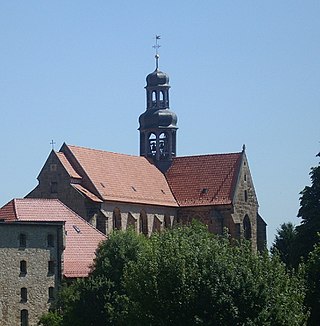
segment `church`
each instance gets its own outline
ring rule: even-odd
[[[146,110],[139,116],[140,156],[135,156],[76,146],[64,143],[59,151],[52,150],[38,175],[38,184],[24,199],[14,199],[0,209],[0,286],[2,293],[0,300],[0,324],[6,326],[14,324],[36,325],[41,315],[46,312],[54,301],[62,280],[69,280],[88,276],[98,246],[114,230],[125,230],[129,227],[146,236],[179,225],[188,225],[194,219],[206,224],[209,231],[215,234],[229,233],[233,239],[250,239],[254,251],[264,250],[266,245],[266,224],[258,212],[258,203],[244,146],[241,151],[233,153],[187,156],[177,157],[177,116],[169,107],[169,76],[158,68],[159,55],[156,55],[156,69],[146,77]]]
[[[106,235],[116,229],[124,230],[130,227],[148,236],[153,232],[179,224],[188,224],[194,219],[205,223],[212,233],[221,234],[227,230],[234,239],[251,239],[253,250],[264,250],[266,243],[266,224],[259,214],[257,199],[244,146],[241,151],[233,153],[177,157],[177,115],[170,109],[169,92],[170,88],[168,75],[159,69],[159,55],[156,53],[156,69],[146,77],[146,110],[139,116],[140,156],[129,155],[71,145],[64,143],[59,151],[52,150],[38,176],[38,185],[25,197],[32,198],[58,199],[64,204]]]

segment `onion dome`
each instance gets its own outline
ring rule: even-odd
[[[150,86],[167,86],[169,83],[169,76],[165,73],[161,71],[157,68],[154,72],[151,73],[146,77],[147,87]]]
[[[172,128],[177,129],[177,118],[176,114],[168,109],[156,109],[154,110],[148,110],[141,114],[139,118],[140,129],[145,130],[145,129],[160,128]]]

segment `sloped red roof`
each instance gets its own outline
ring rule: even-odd
[[[172,165],[166,174],[167,181],[180,207],[181,206],[193,206],[216,205],[223,205],[232,203],[235,186],[238,178],[240,165],[242,157],[242,153],[231,153],[229,154],[220,154],[193,156],[179,157],[174,158]]]
[[[13,200],[9,202],[0,209],[0,220],[6,220],[13,221],[17,219],[16,211],[15,206],[15,199],[13,199]]]
[[[56,199],[36,199],[27,198],[23,199],[14,199],[0,209],[0,216],[4,219],[10,221],[14,220],[38,222],[55,221],[65,221],[66,245],[64,252],[64,268],[63,273],[65,277],[83,277],[87,276],[90,270],[90,266],[93,262],[95,256],[95,252],[100,242],[106,239],[106,236],[92,226],[58,200]]]
[[[99,202],[99,203],[103,202],[102,200],[85,188],[82,185],[78,184],[72,184],[72,188],[73,187],[83,194],[85,196],[91,200],[95,202]]]
[[[174,206],[178,206],[167,183],[165,176],[150,162],[145,157],[114,153],[105,151],[85,148],[76,146],[65,145],[69,150],[80,165],[89,179],[92,183],[103,200],[118,201],[143,204]]]
[[[64,153],[60,152],[55,152],[55,153],[62,164],[69,175],[70,177],[74,178],[81,179],[81,177],[74,169],[70,163],[65,156]]]

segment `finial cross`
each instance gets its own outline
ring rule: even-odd
[[[50,145],[52,146],[52,150],[54,150],[54,145],[57,144],[53,141],[55,140],[51,140]]]
[[[158,69],[159,63],[159,56],[158,51],[161,46],[161,45],[158,44],[158,39],[159,41],[161,37],[160,35],[156,35],[155,37],[155,41],[156,41],[155,45],[153,45],[153,47],[155,50],[156,65],[156,69]]]

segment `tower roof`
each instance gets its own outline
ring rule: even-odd
[[[162,86],[169,86],[169,76],[165,73],[156,68],[152,73],[148,74],[146,78],[147,86],[147,87]]]
[[[177,126],[177,118],[176,114],[168,109],[157,109],[153,110],[147,110],[142,114],[140,115],[139,119],[140,129],[146,130],[144,129],[161,128],[170,128],[170,129],[174,128],[178,129]]]

